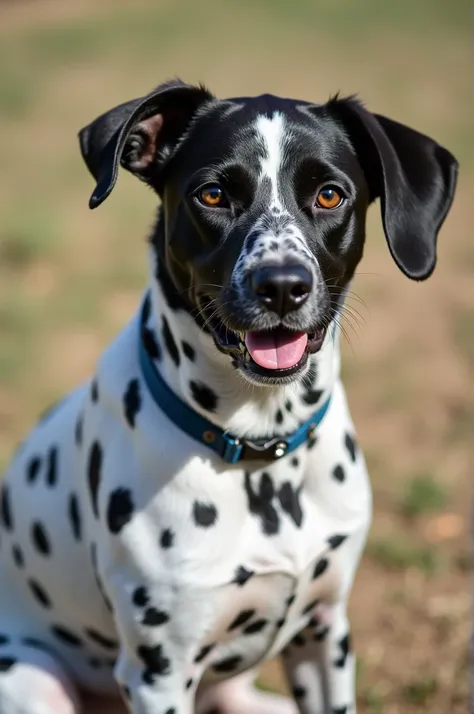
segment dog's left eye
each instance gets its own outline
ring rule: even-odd
[[[324,186],[319,192],[316,198],[316,205],[322,208],[327,209],[333,209],[339,207],[343,203],[344,199],[341,191],[337,188],[333,186]]]
[[[224,192],[218,184],[211,184],[201,188],[197,194],[199,201],[204,205],[208,207],[228,207],[228,202]]]

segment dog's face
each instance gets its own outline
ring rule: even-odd
[[[154,187],[163,202],[163,218],[153,239],[159,256],[161,278],[185,300],[185,304],[212,333],[217,349],[230,354],[234,364],[251,382],[282,383],[295,379],[306,369],[308,355],[320,349],[326,333],[341,308],[344,291],[363,253],[366,207],[378,196],[382,201],[382,215],[389,248],[399,267],[411,278],[424,279],[434,270],[437,234],[453,198],[457,165],[451,154],[424,135],[384,118],[372,115],[353,99],[335,99],[322,106],[267,96],[218,101],[202,88],[175,83],[164,85],[144,100],[135,100],[108,112],[80,133],[84,159],[99,183],[90,203],[97,206],[110,192],[116,180],[118,162]]]

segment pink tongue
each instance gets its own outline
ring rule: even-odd
[[[307,344],[308,338],[306,333],[298,332],[250,332],[246,333],[245,341],[248,351],[255,362],[262,367],[268,369],[287,369],[296,365],[301,359]]]

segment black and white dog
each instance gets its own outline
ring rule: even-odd
[[[369,113],[355,98],[335,98],[321,105],[270,96],[218,100],[205,89],[175,81],[107,112],[80,133],[82,154],[97,183],[90,206],[98,206],[114,188],[120,164],[152,187],[162,202],[150,242],[150,281],[138,313],[101,357],[95,375],[44,416],[16,454],[2,484],[0,507],[0,714],[78,714],[83,690],[124,696],[133,714],[186,714],[215,711],[236,714],[344,714],[355,713],[354,675],[346,603],[370,522],[371,496],[364,458],[357,444],[340,377],[338,329],[351,279],[363,253],[367,206],[380,197],[386,241],[397,265],[409,279],[425,280],[435,268],[437,234],[453,199],[457,170],[455,157],[431,139],[390,119]],[[295,700],[257,693],[251,686],[253,668],[281,652]]]

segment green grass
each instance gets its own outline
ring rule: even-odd
[[[441,511],[446,507],[448,498],[447,497],[446,489],[429,474],[415,475],[408,479],[404,485],[404,490],[400,498],[400,510],[403,515],[410,518]]]
[[[420,707],[424,707],[428,706],[438,690],[438,683],[429,675],[414,679],[402,687],[401,692],[402,697],[406,702]]]
[[[370,558],[384,569],[394,571],[401,571],[411,568],[415,568],[429,576],[436,574],[441,570],[443,564],[441,558],[432,547],[410,543],[406,537],[396,536],[393,537],[377,538],[370,539],[367,549],[367,554]]]

